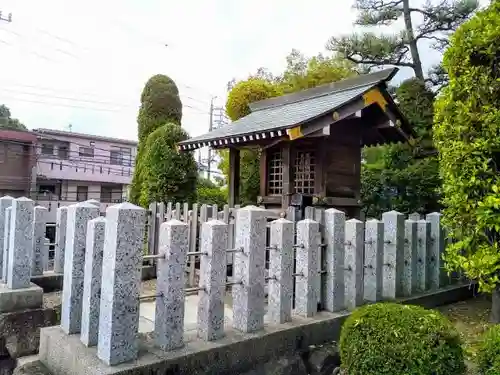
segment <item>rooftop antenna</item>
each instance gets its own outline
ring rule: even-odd
[[[72,124],[69,124],[68,126],[69,132],[72,132],[72,128],[73,128]]]

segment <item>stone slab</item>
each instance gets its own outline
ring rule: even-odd
[[[0,331],[6,341],[6,347],[11,357],[15,358],[35,354],[39,351],[40,328],[53,326],[58,323],[58,319],[56,310],[51,308],[38,308],[0,314]]]
[[[0,313],[17,311],[34,308],[41,308],[43,304],[43,289],[33,283],[29,288],[15,289],[9,289],[5,284],[0,284]]]
[[[40,347],[40,360],[55,375],[126,375],[133,374],[137,375],[159,373],[182,375],[230,375],[252,370],[257,364],[267,362],[285,355],[305,350],[310,346],[328,343],[339,339],[341,326],[349,313],[345,312],[333,313],[322,311],[310,319],[293,315],[293,321],[278,325],[264,325],[264,329],[258,332],[244,334],[228,327],[225,337],[220,340],[208,342],[198,339],[196,331],[185,332],[185,345],[182,349],[166,352],[154,347],[151,335],[140,335],[139,356],[137,360],[115,366],[107,366],[97,358],[96,348],[87,348],[80,342],[79,335],[67,335],[58,327],[45,328],[41,330]],[[475,291],[468,285],[453,285],[433,293],[428,293],[408,299],[397,299],[403,302],[407,301],[413,304],[423,304],[427,307],[434,307],[473,297]]]

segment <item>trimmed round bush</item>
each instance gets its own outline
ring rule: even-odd
[[[460,375],[465,373],[464,355],[459,334],[447,319],[437,311],[429,310],[416,306],[404,305],[392,303],[380,303],[362,307],[354,311],[343,325],[341,333],[340,346],[342,365],[348,375],[380,375],[384,374],[399,375]]]
[[[500,374],[500,325],[495,325],[486,332],[483,337],[482,344],[478,353],[477,360],[478,368],[480,375],[495,375]]]

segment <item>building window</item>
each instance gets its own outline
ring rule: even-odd
[[[94,157],[94,149],[90,147],[79,147],[79,156],[82,157]]]
[[[131,166],[131,149],[129,148],[113,147],[110,151],[110,164],[114,165],[118,165]]]
[[[50,144],[42,144],[41,149],[41,154],[44,155],[54,155],[54,145]]]
[[[314,194],[315,167],[315,155],[314,151],[298,151],[296,155],[294,169],[295,191],[296,193],[307,194]]]
[[[77,186],[77,201],[80,202],[86,201],[88,198],[88,186]]]
[[[272,153],[268,155],[268,195],[281,195],[283,191],[283,167],[282,154],[281,150]]]
[[[102,185],[101,188],[101,197],[100,201],[102,202],[111,203],[119,203],[122,201],[123,195],[123,190],[121,185],[110,186]]]
[[[69,151],[69,147],[67,146],[59,146],[58,149],[58,157],[61,159],[68,159]]]

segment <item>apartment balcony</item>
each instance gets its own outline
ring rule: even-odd
[[[111,183],[129,185],[132,179],[134,168],[129,165],[117,164],[100,160],[98,162],[90,160],[92,158],[72,158],[64,159],[41,157],[37,162],[37,172],[38,176],[42,176],[46,179],[57,180],[65,180],[86,181],[106,183]]]

